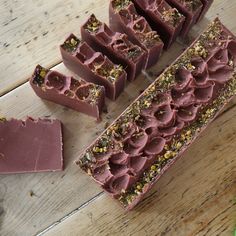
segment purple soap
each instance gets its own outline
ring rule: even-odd
[[[203,7],[200,15],[197,21],[200,21],[205,15],[211,6],[214,0],[201,0],[201,1],[203,5]]]
[[[96,52],[85,42],[81,42],[75,35],[71,34],[60,47],[60,49],[63,61],[66,67],[87,81],[98,84],[105,87],[106,96],[114,101],[124,89],[126,82],[127,75],[125,71],[121,65],[117,65],[112,62],[105,56],[100,52]]]
[[[181,36],[184,37],[188,34],[191,28],[197,21],[202,11],[203,7],[201,0],[165,0],[172,6],[177,8],[179,12],[185,16],[185,21],[183,25],[183,27],[181,31]]]
[[[89,175],[106,191],[113,197],[118,200],[125,209],[130,210],[142,200],[144,196],[167,170],[171,166],[181,157],[183,153],[222,110],[227,103],[236,95],[236,38],[217,18],[198,39],[171,65],[110,125],[82,154],[77,164]]]
[[[148,53],[147,62],[146,68],[148,68],[155,64],[158,60],[161,54],[164,45],[162,41],[156,31],[152,31],[152,30],[145,18],[139,15],[136,10],[132,1],[126,0],[111,0],[109,10],[110,28],[114,31],[124,33],[128,35],[130,41],[144,49]]]
[[[81,80],[77,80],[70,76],[66,76],[58,72],[52,70],[48,70],[38,65],[30,79],[30,83],[35,92],[38,96],[42,98],[70,108],[75,110],[97,118],[99,120],[102,111],[105,105],[105,90],[103,86],[98,85]]]
[[[154,29],[159,34],[165,45],[165,48],[168,49],[175,40],[179,34],[182,28],[185,18],[176,8],[172,8],[166,1],[162,0],[145,0],[147,1],[139,0],[133,0],[134,3],[136,8],[140,14],[144,16],[149,23],[152,29]]]
[[[127,79],[132,82],[140,73],[145,67],[147,58],[147,54],[142,48],[137,45],[135,45],[129,41],[127,35],[117,32],[113,32],[106,24],[101,22],[92,14],[86,22],[81,28],[81,33],[82,39],[88,43],[94,50],[99,51],[106,55],[116,64],[121,64],[127,73]]]
[[[25,121],[13,119],[10,120],[0,119],[0,174],[5,174],[22,173],[33,172],[56,171],[61,171],[63,168],[63,151],[61,123],[59,120],[39,119],[36,120],[29,117]]]

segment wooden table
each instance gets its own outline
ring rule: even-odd
[[[111,122],[156,76],[165,66],[173,61],[182,51],[187,44],[176,42],[169,51],[164,53],[158,64],[148,72],[152,78],[146,78],[143,74],[133,83],[128,85],[124,92],[115,103],[108,101],[109,114],[103,114],[103,121],[98,124],[92,118],[52,103],[44,101],[35,96],[27,80],[37,63],[70,74],[61,63],[58,46],[65,38],[69,32],[79,33],[79,28],[82,22],[93,12],[103,21],[108,21],[108,0],[92,0],[24,1],[17,0],[0,2],[0,114],[9,117],[23,118],[29,115],[35,117],[48,116],[61,119],[64,124],[65,142],[65,171],[57,173],[47,173],[0,176],[0,236],[23,236],[39,234],[48,236],[87,235],[181,235],[232,235],[236,225],[236,109],[235,103],[231,103],[225,110],[184,155],[155,186],[151,193],[145,199],[133,212],[125,213],[115,201],[101,191],[95,183],[73,164],[82,150],[103,131],[106,122]],[[215,0],[214,4],[202,22],[194,27],[190,34],[190,38],[194,37],[205,28],[209,21],[218,16],[236,34],[236,0]]]

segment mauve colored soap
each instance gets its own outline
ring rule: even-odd
[[[181,30],[184,22],[185,18],[177,9],[170,6],[166,1],[162,0],[133,0],[134,3],[136,8],[140,14],[144,16],[149,23],[152,29],[156,31],[160,36],[165,45],[165,48],[168,49],[175,40],[180,33]]]
[[[179,12],[185,16],[185,21],[182,28],[181,32],[181,36],[184,37],[187,35],[192,27],[197,21],[202,11],[203,7],[201,0],[166,0],[169,4],[178,9]]]
[[[127,35],[112,31],[106,24],[99,21],[95,16],[96,15],[91,15],[89,18],[81,28],[81,35],[83,40],[87,43],[96,51],[100,51],[111,59],[113,63],[117,64],[121,64],[127,73],[127,79],[132,82],[140,73],[144,69],[145,69],[147,57],[147,52],[137,45],[134,44],[129,41]]]
[[[130,1],[126,0],[111,0],[109,8],[109,25],[112,30],[115,31],[127,34],[130,41],[144,49],[148,54],[146,65],[146,68],[153,66],[158,60],[161,54],[164,45],[162,41],[156,31],[153,31],[148,23],[145,18],[139,15],[138,14],[131,0]]]
[[[87,82],[83,80],[78,80],[70,76],[66,76],[56,71],[46,69],[38,65],[35,69],[34,73],[30,79],[30,83],[33,89],[38,96],[42,98],[67,107],[86,114],[97,118],[99,120],[102,111],[105,105],[105,90],[103,86],[102,86]]]
[[[22,173],[33,172],[56,171],[61,171],[63,168],[63,154],[62,131],[61,123],[59,120],[39,119],[35,120],[31,118],[28,118],[24,121],[14,119],[8,120],[1,119],[0,124],[0,174]]]
[[[60,49],[63,61],[66,67],[78,75],[85,80],[105,87],[106,96],[114,101],[124,89],[126,83],[127,75],[125,71],[121,65],[117,65],[112,62],[105,56],[101,52],[96,52],[85,42],[81,42],[75,35],[71,34],[60,47]]]
[[[103,189],[120,202],[125,209],[130,210],[142,200],[144,196],[158,180],[177,160],[181,158],[183,153],[215,118],[229,101],[236,95],[236,37],[216,18],[210,25],[189,48],[152,83],[101,135],[82,154],[77,164],[100,185]]]
[[[203,5],[203,7],[200,15],[197,21],[200,21],[205,15],[211,6],[214,0],[201,0],[201,1]]]

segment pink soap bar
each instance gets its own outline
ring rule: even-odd
[[[128,40],[128,36],[119,32],[115,32],[108,27],[105,23],[103,23],[96,18],[95,15],[91,15],[89,18],[81,28],[81,34],[82,40],[86,42],[91,47],[96,51],[101,51],[105,55],[110,58],[111,61],[116,64],[121,64],[126,71],[128,80],[132,81],[141,73],[142,69],[145,69],[147,57],[147,52],[137,45],[134,44]]]
[[[146,68],[153,66],[158,60],[161,54],[164,45],[157,32],[152,30],[150,26],[144,17],[138,14],[135,8],[133,3],[130,1],[126,1],[122,3],[118,0],[111,0],[109,8],[109,16],[110,28],[115,31],[126,34],[131,42],[138,45],[147,52]]]
[[[199,21],[203,18],[211,6],[214,0],[201,0],[202,4],[203,4],[203,8],[198,20]]]
[[[139,14],[143,15],[146,19],[150,25],[153,30],[157,31],[165,45],[165,48],[168,49],[175,40],[180,33],[182,29],[183,24],[185,20],[185,18],[176,8],[172,7],[164,0],[149,0],[145,1],[141,0],[133,0],[135,6]]]
[[[102,53],[94,51],[86,42],[83,42],[73,34],[71,34],[60,47],[60,49],[63,61],[66,67],[88,82],[94,83],[98,85],[104,86],[106,95],[109,99],[115,100],[121,93],[125,87],[127,75],[125,71],[121,65],[117,65],[112,62],[105,56]]]
[[[60,120],[39,119],[35,120],[29,117],[24,121],[14,119],[8,120],[0,120],[0,174],[22,173],[33,172],[56,171],[61,171],[63,168],[63,154],[62,131],[62,126]]]
[[[83,80],[78,80],[71,76],[66,76],[58,72],[53,70],[49,70],[38,65],[35,69],[33,74],[29,81],[31,86],[35,92],[39,97],[70,108],[80,112],[97,118],[97,120],[100,120],[102,111],[105,105],[105,91],[104,87],[96,84],[87,82]]]
[[[165,0],[172,6],[177,8],[179,12],[185,16],[185,21],[183,27],[181,31],[181,36],[184,37],[187,35],[192,27],[197,21],[202,11],[203,7],[203,5],[201,1],[199,0]]]

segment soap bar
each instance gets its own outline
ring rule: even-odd
[[[60,47],[60,49],[63,61],[66,67],[78,75],[82,78],[89,82],[95,83],[105,87],[106,96],[114,101],[124,89],[126,82],[127,75],[125,71],[121,65],[117,65],[112,62],[105,56],[101,52],[96,52],[85,42],[81,42],[75,35],[71,34]]]
[[[56,171],[61,171],[63,168],[63,151],[61,123],[59,120],[37,119],[27,118],[25,121],[13,119],[9,120],[1,119],[0,122],[0,174],[5,174],[22,173],[33,172]]]
[[[161,54],[164,45],[162,41],[156,31],[153,31],[148,23],[145,18],[139,15],[138,14],[131,0],[110,0],[109,12],[110,28],[114,31],[124,33],[128,35],[130,41],[144,49],[148,53],[147,62],[146,68],[153,66],[158,60]]]
[[[105,105],[105,90],[103,86],[102,86],[87,82],[83,80],[78,80],[70,76],[66,76],[56,71],[46,69],[38,65],[35,69],[34,73],[30,79],[30,83],[35,92],[38,96],[42,98],[70,108],[75,110],[97,118],[99,120],[102,111]]]
[[[136,8],[140,14],[144,16],[149,23],[152,29],[156,31],[159,34],[165,45],[165,48],[168,49],[175,40],[179,34],[182,28],[185,18],[177,9],[170,6],[166,1],[162,0],[163,1],[155,0],[149,0],[145,1],[141,0],[133,0],[134,3]]]
[[[203,5],[201,1],[202,0],[166,0],[170,5],[178,9],[179,12],[185,16],[185,21],[183,25],[183,27],[181,31],[181,36],[183,37],[187,36],[187,35],[192,27],[197,21],[203,9]]]
[[[199,22],[205,15],[211,6],[214,0],[201,0],[201,1],[203,5],[203,7],[200,15],[198,19]]]
[[[130,210],[137,204],[167,170],[193,142],[233,97],[236,93],[236,38],[217,18],[196,41],[147,88],[101,135],[101,136],[84,151],[77,163],[90,176],[105,190],[113,197],[117,199],[125,209]]]
[[[147,54],[142,48],[137,45],[135,45],[129,41],[127,35],[112,31],[106,24],[99,21],[95,16],[96,15],[91,15],[89,19],[86,22],[81,28],[81,33],[82,39],[88,43],[95,51],[101,51],[107,56],[116,64],[121,64],[127,73],[127,79],[132,82],[140,73],[145,67],[147,58]]]

